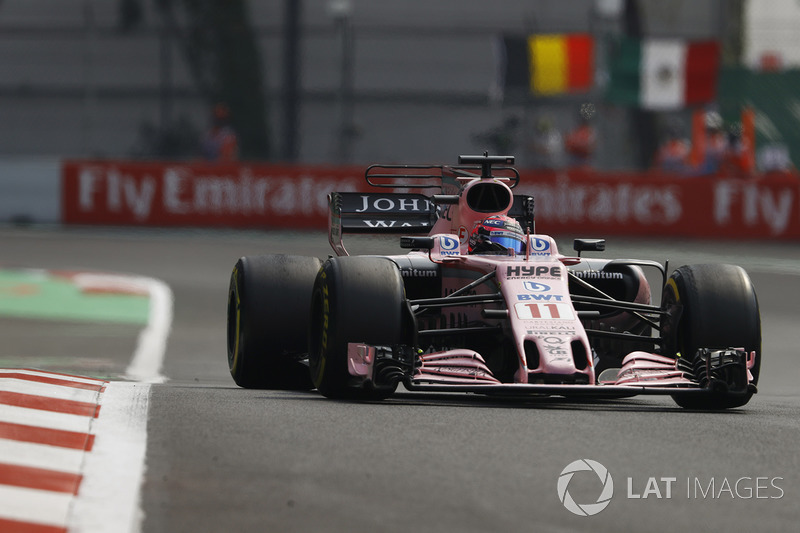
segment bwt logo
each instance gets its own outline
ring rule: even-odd
[[[546,292],[551,290],[550,286],[542,283],[526,281],[523,283],[525,290],[532,292]]]
[[[459,241],[454,238],[442,236],[439,241],[442,250],[449,251],[457,249],[459,246]]]
[[[606,508],[612,499],[614,490],[613,479],[605,466],[598,462],[590,459],[579,459],[571,463],[564,468],[558,478],[557,489],[559,499],[566,509],[579,516],[592,516],[598,514]],[[602,490],[595,503],[578,504],[571,496],[568,489],[570,483],[577,472],[594,472],[602,484]]]
[[[531,252],[542,253],[547,252],[550,248],[550,242],[544,239],[536,237],[531,237]]]

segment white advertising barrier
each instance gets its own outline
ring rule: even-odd
[[[28,222],[39,223],[61,223],[61,160],[57,158],[22,158],[0,157],[0,223],[24,223]]]

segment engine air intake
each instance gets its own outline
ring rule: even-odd
[[[496,183],[488,182],[490,183],[478,183],[471,187],[467,194],[467,204],[473,211],[486,213],[504,211],[511,203],[512,199],[511,194],[508,188]]]

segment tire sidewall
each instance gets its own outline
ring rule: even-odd
[[[729,348],[742,348],[749,353],[756,351],[756,361],[752,371],[754,385],[758,382],[761,356],[761,339],[760,316],[756,294],[748,275],[741,267],[730,265],[689,265],[678,268],[670,277],[665,287],[662,299],[662,309],[669,312],[662,322],[663,352],[666,356],[680,357],[693,364],[698,348],[724,349]],[[745,395],[724,395],[696,401],[689,396],[674,395],[674,399],[680,406],[697,409],[716,409],[736,407],[746,404],[752,394]]]
[[[240,259],[236,264],[232,272],[229,285],[228,298],[227,327],[227,350],[229,371],[235,380],[240,376],[244,375],[244,365],[242,353],[243,343],[241,317],[241,293],[239,289],[242,269],[242,260]]]
[[[681,306],[680,317],[668,317],[664,326],[665,354],[672,356],[679,352],[682,357],[693,357],[697,348],[715,348],[722,349],[734,347],[757,352],[756,368],[753,373],[757,382],[761,345],[760,313],[756,295],[749,277],[741,267],[723,264],[719,265],[690,265],[677,268],[667,282],[662,300],[662,309],[667,309],[676,304]]]
[[[339,289],[331,287],[340,280],[335,272],[337,266],[335,262],[329,260],[324,263],[315,281],[312,296],[312,308],[309,341],[309,368],[312,382],[317,389],[324,395],[334,394],[343,388],[336,385],[346,381],[347,377],[344,373],[346,369],[336,357],[338,350],[332,344],[336,342],[337,320],[339,313],[331,311],[337,310],[336,300]]]
[[[394,387],[384,390],[371,387],[361,388],[350,387],[351,377],[347,368],[347,345],[351,342],[386,345],[402,344],[407,338],[402,309],[405,301],[402,279],[396,265],[389,258],[371,257],[336,257],[325,262],[316,278],[312,295],[312,308],[309,329],[309,367],[312,381],[319,392],[328,397],[338,398],[379,399],[392,392]]]
[[[307,367],[299,360],[307,354],[307,325],[311,290],[321,262],[315,257],[277,255],[243,257],[238,260],[231,274],[228,296],[227,350],[229,369],[235,382],[242,387],[306,390],[311,388]]]

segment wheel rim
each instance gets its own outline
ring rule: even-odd
[[[238,275],[237,269],[235,269],[232,278],[228,296],[227,323],[227,351],[229,368],[232,372],[235,368],[237,355],[239,350],[241,318],[241,304],[236,282]]]
[[[310,323],[309,348],[309,365],[312,381],[316,387],[320,387],[321,377],[324,370],[322,360],[322,345],[321,341],[322,329],[322,310],[321,292],[319,289],[315,289],[312,295],[312,301]]]

